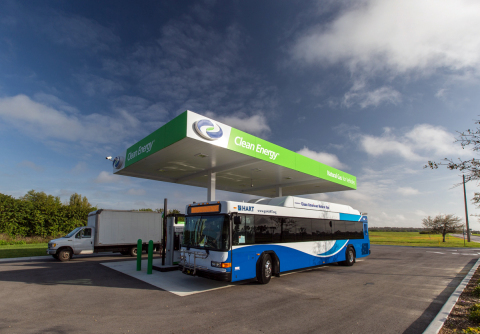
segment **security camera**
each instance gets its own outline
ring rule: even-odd
[[[106,159],[108,160],[112,160],[112,157],[111,156],[107,156]]]

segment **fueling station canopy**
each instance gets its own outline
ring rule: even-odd
[[[255,195],[263,197],[272,197],[330,192],[356,189],[356,177],[324,164],[244,132],[190,111],[186,111],[127,149],[124,155],[117,156],[113,163],[113,173],[122,175],[207,188],[209,201],[215,200],[215,189]]]

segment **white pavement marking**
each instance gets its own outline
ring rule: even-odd
[[[462,281],[451,295],[437,315],[426,329],[423,334],[437,334],[441,329],[444,323],[447,319],[451,311],[455,305],[459,297],[465,288],[480,264],[480,258],[477,261]]]
[[[136,261],[129,261],[100,263],[103,265],[135,278],[159,288],[167,291],[182,297],[194,294],[216,290],[235,286],[235,284],[217,281],[199,277],[195,277],[184,274],[179,270],[167,272],[161,272],[153,270],[152,274],[148,275],[146,271],[147,265],[147,259],[142,260],[142,271],[136,271]],[[153,265],[160,265],[160,260],[154,260]]]
[[[445,254],[447,253],[439,252],[431,251],[427,251],[425,252],[434,253],[441,254]]]

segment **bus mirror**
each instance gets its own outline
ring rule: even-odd
[[[239,216],[235,216],[234,219],[234,224],[236,225],[240,225],[241,223],[241,217]]]

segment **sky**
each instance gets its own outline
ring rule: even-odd
[[[357,176],[357,190],[305,196],[309,198],[345,204],[368,214],[370,226],[419,227],[427,215],[454,214],[465,219],[461,173],[443,168],[432,170],[422,168],[429,160],[470,159],[477,154],[455,142],[459,131],[475,128],[474,121],[479,118],[480,58],[480,2],[475,0],[243,1],[146,1],[134,4],[128,1],[7,1],[0,1],[0,192],[18,198],[32,189],[57,196],[66,202],[74,192],[86,196],[91,204],[104,209],[162,208],[164,198],[168,198],[169,207],[184,211],[185,204],[206,199],[206,189],[113,175],[111,164],[105,157],[117,155],[185,110],[191,110]],[[217,191],[217,200],[248,200],[253,196]],[[478,190],[478,185],[470,181],[466,186],[469,200]],[[478,219],[470,216],[471,228],[480,230]],[[469,214],[480,214],[479,210],[469,201]]]

